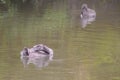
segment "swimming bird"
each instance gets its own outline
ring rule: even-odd
[[[21,57],[38,57],[42,55],[53,55],[53,50],[45,45],[41,44],[37,44],[39,45],[36,45],[31,48],[27,48],[25,47],[21,52]]]
[[[41,44],[37,44],[39,45],[36,45],[31,48],[26,48],[28,47],[23,48],[23,50],[21,52],[21,60],[24,65],[24,67],[28,67],[26,66],[29,65],[31,63],[35,65],[37,67],[41,68],[47,66],[48,66],[49,62],[53,60],[53,50],[45,45]]]
[[[96,13],[95,10],[88,8],[87,4],[83,4],[81,7],[81,12],[80,16],[81,18],[85,17],[89,17],[87,18],[92,17],[96,17]]]

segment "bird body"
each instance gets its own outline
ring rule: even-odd
[[[89,18],[90,17],[96,17],[96,14],[95,10],[88,8],[87,4],[83,4],[81,8],[81,13],[80,17],[82,18],[85,17]]]

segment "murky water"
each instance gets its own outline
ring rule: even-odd
[[[3,0],[3,2],[0,1],[0,58],[0,80],[120,80],[120,57],[119,59],[120,53],[120,12],[120,0],[108,0],[98,1],[92,0],[91,2],[82,0],[81,1],[77,0],[46,0],[48,1],[42,0],[35,0],[37,1],[29,0],[23,0],[23,2],[19,0],[15,2],[11,0],[11,3],[7,0]],[[25,67],[20,58],[20,51],[25,47],[31,47],[35,45],[40,43],[44,44],[52,48],[54,52],[54,56],[52,61],[48,61],[46,66],[38,66],[34,64],[30,64]],[[80,8],[83,3],[87,3],[89,7],[95,10],[97,15],[95,21],[91,22],[91,24],[85,24],[84,28],[80,19]]]

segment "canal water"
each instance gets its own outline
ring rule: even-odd
[[[0,0],[0,80],[120,80],[120,23],[120,0],[89,0],[91,1],[85,0],[29,0],[15,0],[17,1],[11,0]],[[53,49],[54,52],[52,60],[37,60],[38,63],[33,63],[24,65],[24,64],[20,58],[20,54],[21,50],[25,47],[29,47],[30,48],[38,44],[44,44]],[[83,3],[87,4],[89,8],[96,10],[96,18],[92,21],[88,19],[82,20],[80,17],[80,10]]]

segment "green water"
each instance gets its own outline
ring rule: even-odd
[[[27,0],[24,3],[17,0],[16,2],[11,2],[7,0],[2,0],[5,1],[3,7],[0,7],[0,80],[120,80],[120,23],[120,0],[106,0],[98,1],[92,0],[91,2],[86,0],[87,1],[81,0],[50,0],[46,1],[42,0],[35,0],[39,2],[34,2],[31,0],[27,2]],[[50,61],[48,65],[44,67],[39,68],[33,64],[31,64],[26,67],[25,68],[20,59],[20,51],[25,47],[31,47],[37,44],[41,44],[41,43],[46,45],[53,49],[54,53],[53,61]],[[87,3],[89,7],[95,10],[97,14],[95,21],[88,25],[83,29],[80,22],[80,8],[82,3]]]

